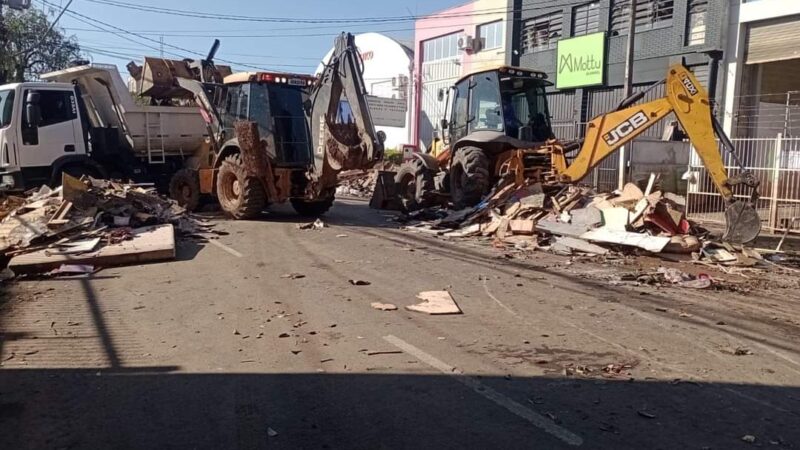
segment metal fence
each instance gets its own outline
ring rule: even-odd
[[[601,192],[612,191],[618,188],[619,156],[616,151],[599,164],[583,182],[590,185]],[[552,128],[555,135],[561,142],[566,142],[577,139],[583,138],[585,134],[586,123],[570,121],[554,122]]]
[[[792,218],[800,217],[800,138],[785,138],[781,133],[773,138],[732,139],[734,146],[745,169],[752,171],[760,183],[759,189],[760,197],[756,203],[756,207],[765,229],[772,231],[782,231],[788,228],[793,232],[800,232],[800,223],[796,223]],[[689,168],[691,174],[687,196],[687,216],[699,222],[724,223],[724,202],[695,151],[692,149]],[[722,152],[729,175],[734,175],[740,171],[729,153]],[[748,193],[745,187],[734,188],[734,194],[739,198],[749,198]]]

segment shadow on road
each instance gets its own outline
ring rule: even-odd
[[[577,435],[584,448],[730,448],[747,446],[740,438],[753,435],[759,445],[774,448],[795,448],[800,442],[799,415],[800,389],[769,386],[673,383],[547,377],[508,379],[501,377],[469,378],[478,384],[469,387],[449,376],[378,374],[170,374],[147,368],[139,370],[0,370],[0,447],[9,449],[40,448],[186,448],[205,449],[236,448],[414,448],[575,448],[566,436]],[[514,414],[504,402],[511,399],[510,409],[521,408],[522,414]],[[498,395],[504,399],[497,403],[490,398]]]

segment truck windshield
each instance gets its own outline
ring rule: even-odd
[[[551,128],[545,88],[546,82],[541,80],[522,77],[507,77],[500,78],[500,90],[503,106],[503,117],[506,128],[506,135],[528,141],[541,142],[553,137]]]
[[[15,95],[15,90],[0,90],[0,128],[5,128],[10,124],[12,117],[13,107]]]
[[[304,165],[310,163],[312,154],[309,131],[303,103],[309,98],[307,90],[303,87],[268,83],[260,83],[251,85],[250,119],[258,123],[262,136],[266,136],[265,131],[273,135],[276,148],[277,164]]]

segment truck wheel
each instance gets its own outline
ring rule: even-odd
[[[224,211],[234,219],[249,219],[258,216],[266,205],[267,201],[265,192],[261,183],[256,177],[248,176],[241,162],[240,155],[236,154],[227,157],[222,163],[217,174],[217,195],[220,205]]]
[[[457,150],[452,162],[450,177],[452,199],[456,209],[460,209],[473,206],[479,203],[484,195],[488,193],[491,187],[491,176],[489,168],[489,161],[485,153],[478,147],[466,146]]]
[[[172,177],[169,184],[169,193],[171,198],[178,202],[179,205],[183,207],[188,211],[193,211],[199,206],[200,200],[200,190],[199,177],[197,171],[186,169],[180,169]]]
[[[426,207],[429,202],[431,196],[435,194],[434,177],[433,171],[429,169],[418,158],[403,164],[395,176],[395,186],[397,194],[404,208],[408,211],[412,211]]]
[[[304,217],[318,217],[324,215],[332,206],[334,202],[334,196],[332,195],[325,200],[315,201],[310,201],[299,199],[291,199],[290,201],[293,207],[298,214]]]

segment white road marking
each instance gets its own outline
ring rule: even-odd
[[[470,388],[475,392],[522,418],[551,435],[573,446],[579,446],[583,444],[583,439],[569,430],[555,424],[548,418],[533,411],[504,395],[485,385],[473,377],[467,376],[454,367],[393,335],[386,335],[383,339],[418,359]]]
[[[208,240],[208,242],[217,247],[234,256],[241,258],[243,257],[243,255],[237,251],[230,247],[221,243],[216,240]]]
[[[517,315],[514,311],[504,304],[492,294],[489,290],[487,282],[485,278],[482,280],[484,287],[484,289],[487,295],[499,305],[509,312],[511,314],[517,316]]]

